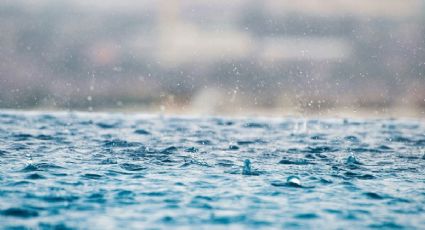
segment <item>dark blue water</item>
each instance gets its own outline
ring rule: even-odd
[[[336,119],[310,120],[292,118],[278,119],[263,119],[189,118],[150,116],[68,113],[42,114],[18,112],[0,112],[0,224],[1,228],[66,229],[87,229],[194,228],[229,228],[246,229],[269,228],[332,228],[390,228],[425,229],[425,123],[413,120],[370,120]]]

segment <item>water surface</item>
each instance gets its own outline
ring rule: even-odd
[[[71,113],[37,113],[0,111],[0,224],[3,228],[60,229],[119,229],[218,228],[254,229],[261,228],[394,228],[425,229],[425,123],[416,120],[376,119],[372,120],[334,119],[309,120],[294,118],[271,119],[261,118],[236,119],[213,117],[203,118]]]

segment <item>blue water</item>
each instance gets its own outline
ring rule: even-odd
[[[309,120],[294,118],[271,119],[261,118],[232,119],[212,117],[202,118],[146,116],[110,114],[56,113],[50,114],[6,111],[0,113],[0,227],[15,229],[116,229],[223,228],[250,229],[266,228],[318,228],[322,229],[349,228],[394,228],[425,229],[425,124],[418,120],[379,120],[334,119]]]

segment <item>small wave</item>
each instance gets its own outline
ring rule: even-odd
[[[25,208],[8,208],[10,209],[1,210],[0,213],[5,216],[11,216],[23,218],[28,218],[35,217],[39,216],[39,213],[37,211]]]
[[[284,157],[283,159],[279,161],[279,164],[286,164],[291,165],[289,164],[298,165],[304,165],[313,164],[315,163],[304,159],[300,159],[290,158]]]
[[[19,171],[26,172],[42,171],[46,171],[50,169],[63,169],[63,167],[57,165],[52,163],[47,163],[41,162],[43,163],[34,163],[26,165],[23,169],[22,169]]]
[[[128,163],[122,163],[124,164],[120,164],[120,166],[121,168],[126,170],[129,171],[139,171],[147,169],[146,167],[136,164]]]
[[[138,129],[133,132],[140,135],[151,135],[151,133],[143,129]]]
[[[102,175],[90,173],[87,173],[83,175],[81,176],[88,179],[101,179],[102,177]]]

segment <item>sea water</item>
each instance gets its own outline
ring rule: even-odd
[[[95,113],[36,113],[5,111],[0,113],[0,227],[6,229],[157,229],[181,228],[204,229],[313,228],[317,229],[354,228],[396,228],[425,229],[425,125],[421,120],[375,119],[362,120],[358,119],[243,118],[150,116]]]

